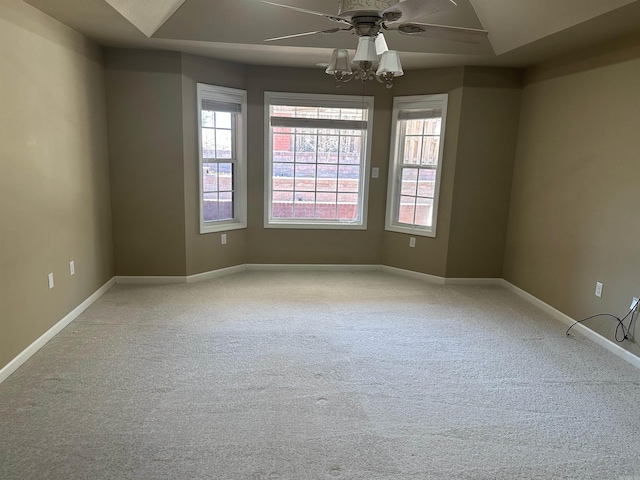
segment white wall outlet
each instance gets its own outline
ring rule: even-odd
[[[595,295],[595,296],[599,297],[603,296],[602,295],[603,284],[599,282],[596,282]]]
[[[410,237],[409,245],[411,248],[415,248],[416,244],[416,238],[414,237]]]
[[[639,299],[633,296],[630,308],[630,310],[632,310],[637,306]]]
[[[70,261],[69,267],[70,275],[74,275],[75,273],[75,263],[74,261]]]
[[[227,234],[221,234],[221,243],[222,245],[226,245],[227,243]]]
[[[379,178],[379,168],[377,167],[373,167],[372,170],[372,178]]]
[[[54,277],[53,273],[49,273],[48,276],[48,288],[50,289],[54,288]]]

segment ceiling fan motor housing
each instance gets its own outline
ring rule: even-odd
[[[343,17],[352,18],[355,16],[370,15],[377,15],[381,11],[389,8],[399,3],[402,0],[339,0],[339,11],[338,15]]]

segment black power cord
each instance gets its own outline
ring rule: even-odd
[[[566,331],[566,335],[569,336],[569,332],[575,325],[597,317],[610,317],[615,319],[618,323],[615,332],[615,340],[619,343],[629,339],[629,334],[636,314],[638,313],[640,305],[640,301],[637,301],[633,308],[629,310],[629,311],[624,317],[620,318],[614,315],[607,313],[602,313],[590,316],[574,322]],[[631,315],[631,319],[628,327],[625,327],[624,322]],[[619,332],[622,331],[622,338],[619,338]]]

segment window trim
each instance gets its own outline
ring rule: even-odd
[[[392,119],[390,155],[389,164],[389,172],[385,221],[385,230],[394,232],[434,238],[436,237],[438,210],[443,162],[446,129],[448,94],[435,94],[431,95],[425,95],[394,97]],[[432,224],[431,228],[413,225],[401,224],[397,221],[395,213],[399,206],[400,198],[400,173],[401,169],[400,158],[402,147],[400,140],[402,133],[398,129],[400,111],[408,109],[433,108],[433,107],[442,108],[442,114],[440,141],[438,156],[438,164],[436,170],[436,183],[434,191]]]
[[[264,168],[264,203],[263,224],[264,228],[273,229],[313,229],[336,230],[367,230],[370,171],[373,134],[374,96],[337,95],[321,94],[289,93],[264,91],[264,132],[265,145]],[[362,209],[360,222],[312,220],[308,219],[292,220],[271,220],[272,206],[272,185],[273,167],[272,156],[273,138],[271,134],[270,115],[270,109],[271,105],[280,105],[337,108],[367,108],[367,127],[364,131],[366,136],[365,146],[366,150],[362,161],[360,182]]]
[[[199,218],[200,234],[204,234],[234,230],[247,228],[247,96],[247,91],[243,90],[201,83],[197,83],[197,117],[198,151],[199,162],[198,167],[199,189]],[[203,99],[239,104],[242,110],[237,114],[235,129],[232,129],[232,135],[236,150],[234,177],[234,218],[230,220],[210,221],[205,223],[204,214],[203,162],[202,129],[202,103]]]

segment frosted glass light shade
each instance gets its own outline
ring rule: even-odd
[[[348,51],[345,49],[334,49],[330,63],[326,70],[326,74],[345,73],[352,73],[352,72],[348,55]]]
[[[385,52],[389,50],[388,47],[387,43],[383,34],[379,33],[376,38],[375,40],[376,52],[378,56],[380,56]]]
[[[357,63],[358,62],[370,62],[375,63],[378,59],[377,55],[375,41],[374,37],[363,36],[365,37],[359,37],[359,41],[357,49],[353,61]]]
[[[379,76],[383,74],[392,73],[394,77],[402,76],[404,73],[401,64],[399,56],[397,51],[390,50],[383,53],[381,59],[379,67],[376,73]]]

